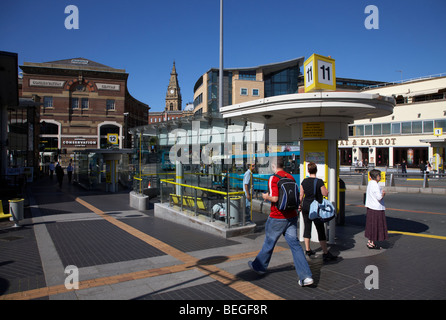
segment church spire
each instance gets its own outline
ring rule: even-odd
[[[171,75],[177,75],[176,70],[175,63],[175,59],[173,62],[173,66],[172,70]]]
[[[176,68],[175,61],[173,61],[173,65],[171,73],[168,87],[166,95],[166,105],[165,110],[168,111],[177,111],[181,110],[182,106],[182,100],[180,91],[180,87],[178,81],[178,75],[176,71]]]

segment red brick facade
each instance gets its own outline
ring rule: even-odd
[[[53,152],[58,150],[69,157],[75,150],[84,149],[94,149],[114,147],[125,148],[131,148],[130,135],[126,134],[129,128],[148,124],[149,107],[131,96],[127,88],[127,82],[128,74],[122,69],[116,69],[82,58],[77,58],[44,63],[30,63],[26,62],[20,67],[23,71],[22,89],[20,93],[22,97],[40,96],[42,103],[40,117],[40,151]],[[108,134],[114,135],[118,138],[116,145],[109,143]]]

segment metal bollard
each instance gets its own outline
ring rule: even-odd
[[[395,186],[394,175],[392,172],[390,175],[389,187],[390,186],[394,187]]]
[[[362,185],[365,186],[368,184],[368,173],[362,173]]]
[[[428,188],[429,186],[428,179],[428,175],[425,171],[424,173],[423,186],[423,188]]]

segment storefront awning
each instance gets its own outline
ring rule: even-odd
[[[420,142],[425,143],[446,143],[446,138],[434,138],[430,139],[420,139]]]

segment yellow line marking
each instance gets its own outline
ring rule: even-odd
[[[118,283],[185,271],[191,268],[196,268],[205,274],[254,300],[284,300],[283,298],[242,279],[213,265],[200,265],[198,259],[140,231],[106,214],[102,211],[80,198],[76,198],[75,200],[109,222],[132,235],[183,262],[183,264],[145,270],[105,277],[81,281],[78,283],[79,287],[77,290],[114,284]],[[20,292],[0,296],[0,300],[26,300],[39,298],[71,291],[66,289],[65,285],[58,285],[47,287]],[[229,256],[225,262],[247,258],[256,256],[257,252],[248,252]],[[275,248],[274,252],[289,250],[279,246]],[[210,259],[207,263],[211,263]]]
[[[388,233],[395,234],[400,234],[419,237],[431,238],[435,239],[446,240],[446,237],[444,236],[431,235],[425,234],[414,233],[398,231],[388,231]]]
[[[442,215],[446,215],[446,213],[433,212],[423,211],[412,210],[395,208],[386,208],[386,211],[390,210],[391,211],[398,211],[415,213],[430,214]],[[345,204],[347,205],[345,206],[361,207],[365,208],[365,206],[363,205]]]

